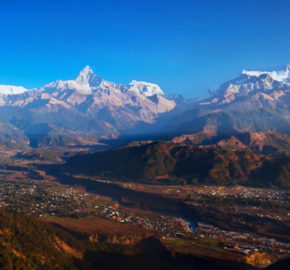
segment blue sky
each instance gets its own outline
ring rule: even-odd
[[[290,0],[284,0],[241,0],[204,0],[200,1],[190,0],[154,0],[138,0],[133,1],[125,0],[37,0],[0,0],[0,84],[22,85],[28,88],[38,87],[58,79],[73,79],[85,65],[90,65],[95,72],[106,80],[128,84],[132,79],[156,82],[168,93],[180,93],[186,96],[194,96],[215,88],[224,81],[238,76],[242,69],[269,69],[278,68],[290,62]]]

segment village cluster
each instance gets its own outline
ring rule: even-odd
[[[218,239],[223,241],[224,249],[229,251],[247,254],[254,252],[263,252],[277,254],[290,255],[290,243],[283,241],[279,241],[273,238],[263,237],[253,233],[243,233],[225,230],[219,228],[211,225],[202,223],[198,223],[198,225],[194,232],[196,234],[200,237],[204,238],[205,237]]]
[[[30,214],[41,217],[46,214],[61,216],[76,216],[83,215],[87,212],[86,205],[86,193],[76,192],[71,188],[52,184],[41,183],[35,184],[29,181],[0,181],[0,207],[4,207],[8,211],[18,212]]]
[[[140,216],[133,212],[129,213],[113,206],[105,206],[101,211],[102,215],[106,218],[115,220],[121,223],[128,223],[140,225],[148,230],[153,230],[158,232],[163,235],[168,236],[176,236],[176,237],[184,235],[184,232],[189,232],[190,230],[189,223],[180,218],[173,217],[169,216],[159,215],[148,215]]]

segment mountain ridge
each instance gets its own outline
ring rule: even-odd
[[[60,80],[50,83],[40,88],[26,91],[15,95],[6,95],[0,96],[0,110],[4,113],[2,117],[3,121],[8,122],[20,130],[31,139],[29,130],[33,130],[37,131],[35,127],[46,125],[50,127],[46,130],[54,130],[54,132],[60,139],[59,142],[63,141],[61,137],[66,134],[73,137],[75,133],[79,136],[100,138],[105,137],[117,137],[120,131],[134,126],[140,122],[153,123],[159,115],[173,109],[177,105],[173,100],[167,99],[159,86],[151,83],[133,81],[129,86],[118,84],[104,80],[94,74],[91,68],[87,65],[79,74],[75,80],[62,81]],[[50,137],[48,132],[43,135]],[[40,129],[39,133],[44,133]],[[48,140],[51,142],[56,140]],[[40,145],[45,144],[40,142]]]
[[[117,138],[129,131],[133,136],[141,133],[154,134],[163,133],[173,137],[200,132],[212,136],[226,136],[244,132],[256,132],[270,130],[289,134],[290,114],[290,86],[288,82],[289,64],[283,72],[271,72],[243,71],[240,77],[225,82],[212,96],[201,101],[193,100],[188,101],[177,95],[166,95],[158,85],[140,81],[132,81],[128,86],[107,81],[96,75],[89,66],[85,67],[74,80],[58,80],[40,88],[13,95],[0,95],[0,110],[3,115],[0,120],[3,124],[7,124],[19,130],[27,140],[33,140],[35,147],[49,145],[82,144],[81,140],[75,140],[76,137],[95,137],[95,140],[107,138]],[[46,133],[36,128],[47,126]],[[13,140],[13,136],[7,135]]]

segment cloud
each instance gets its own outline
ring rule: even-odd
[[[289,77],[290,73],[290,65],[288,64],[284,70],[276,71],[253,71],[243,70],[242,73],[243,74],[251,76],[255,76],[258,77],[263,74],[269,74],[273,79],[281,82],[285,82],[289,83],[290,79]]]

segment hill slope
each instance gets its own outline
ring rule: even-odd
[[[185,183],[228,184],[240,184],[266,186],[270,185],[283,186],[290,186],[290,158],[284,157],[278,158],[268,157],[254,153],[250,151],[235,151],[218,148],[181,145],[163,142],[156,142],[139,146],[128,147],[92,154],[81,154],[71,158],[66,164],[59,167],[62,172],[65,172],[110,178],[121,180],[128,180],[148,182],[159,182]]]
[[[211,142],[216,144],[211,145],[214,147],[218,146],[222,148],[237,150],[251,150],[257,153],[273,156],[290,156],[290,135],[278,133],[273,131],[248,132],[244,133],[240,133],[230,137],[219,140],[217,136],[213,136],[217,133],[212,133],[203,131],[205,132],[199,132],[195,134],[186,134],[179,136],[175,137],[172,141],[175,143],[181,143],[191,145],[197,145],[201,143]]]
[[[43,223],[36,219],[22,215],[5,212],[2,208],[0,210],[0,269],[8,269],[73,269],[73,265],[74,259],[80,259],[82,255],[82,246],[69,234],[49,224]]]

